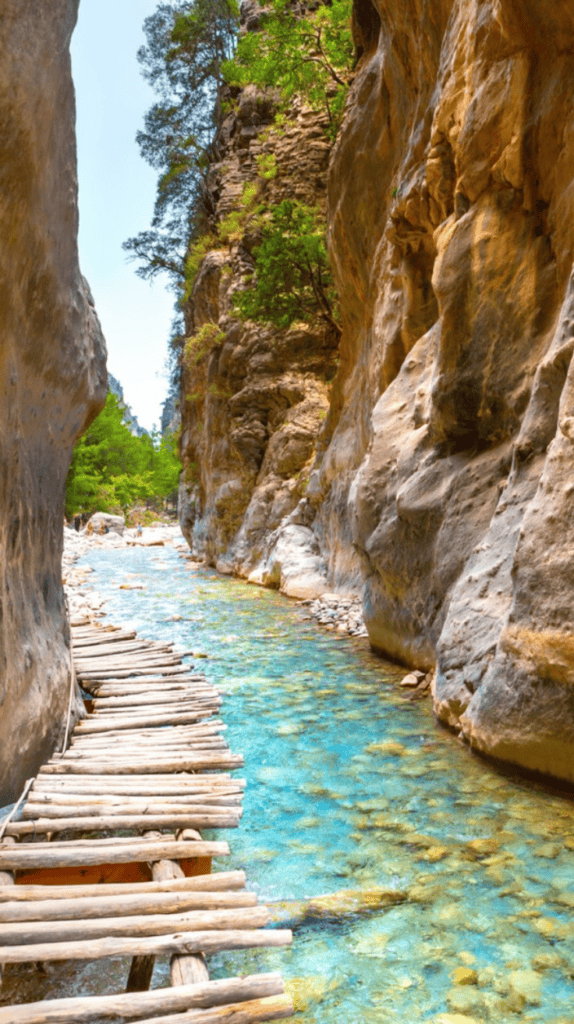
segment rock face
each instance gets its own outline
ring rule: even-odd
[[[182,455],[184,467],[180,497],[180,523],[193,551],[226,572],[234,572],[303,599],[326,591],[326,564],[310,526],[316,512],[306,497],[310,471],[327,420],[332,380],[336,372],[337,338],[327,327],[278,330],[238,321],[231,298],[250,268],[249,255],[256,241],[248,223],[229,244],[210,250],[202,261],[186,311],[186,330],[191,337],[205,339],[187,351],[182,368]],[[294,125],[273,141],[263,134],[274,120],[273,102],[248,86],[238,99],[237,110],[223,123],[219,143],[223,159],[211,169],[210,182],[218,223],[240,206],[245,187],[257,181],[269,205],[293,198],[311,205],[323,204],[330,146],[324,132],[325,116],[300,109]],[[272,153],[276,160],[276,175],[264,183],[259,175],[257,158]]]
[[[77,15],[77,0],[53,0],[49,3],[0,0],[0,124],[0,486],[0,806],[18,797],[24,782],[52,752],[65,730],[70,690],[70,649],[61,579],[62,531],[65,480],[75,439],[103,405],[106,391],[105,347],[89,291],[79,271],[77,249],[75,109],[68,45]]]
[[[574,573],[574,483],[574,275],[574,13],[570,4],[507,0],[356,1],[354,19],[359,61],[345,122],[331,164],[329,186],[331,249],[342,299],[345,324],[338,382],[338,422],[316,480],[334,583],[349,539],[361,553],[365,578],[364,612],[373,647],[407,664],[436,669],[434,696],[437,715],[489,754],[574,781]],[[351,522],[350,537],[339,520]]]
[[[189,473],[199,474],[196,490],[186,485],[185,530],[214,563],[288,591],[293,552],[333,590],[354,589],[362,579],[365,620],[373,648],[409,666],[432,671],[436,713],[477,748],[502,759],[574,781],[574,481],[574,11],[568,0],[404,0],[355,0],[353,20],[358,59],[344,123],[330,159],[327,206],[331,254],[342,306],[343,330],[333,388],[321,384],[321,367],[333,362],[321,339],[271,339],[263,329],[239,328],[230,320],[226,295],[241,270],[239,249],[231,266],[222,253],[210,253],[195,285],[195,327],[212,319],[225,332],[205,371],[215,398],[197,414],[203,436],[184,415],[184,443]],[[260,142],[247,95],[229,143],[219,200],[230,207]],[[304,500],[294,481],[302,466],[307,479]],[[317,416],[329,401],[328,416],[318,433]]]

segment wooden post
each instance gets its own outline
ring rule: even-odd
[[[171,957],[170,970],[170,978],[172,986],[201,983],[209,981],[209,974],[204,955],[200,954],[183,956],[175,954]],[[133,958],[126,990],[128,992],[147,991],[150,986],[156,957],[150,956],[137,956]],[[185,877],[183,870],[177,862],[168,860],[163,860],[152,864],[152,878],[154,882],[168,881]],[[158,838],[158,833],[150,832],[145,834],[145,838]],[[183,832],[182,839],[194,838],[190,832]]]
[[[209,981],[209,974],[203,954],[185,956],[173,955],[170,964],[170,979],[172,985],[196,984]],[[126,989],[126,992],[147,991],[150,987],[155,961],[155,956],[135,956],[132,961]],[[185,877],[183,870],[177,862],[168,860],[163,860],[152,864],[152,881],[157,882],[168,881]],[[154,832],[145,833],[145,838],[159,838],[162,834]],[[190,834],[183,833],[182,838],[195,838]]]

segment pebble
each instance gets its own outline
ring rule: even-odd
[[[342,595],[329,593],[318,598],[301,602],[304,606],[308,607],[310,616],[330,631],[336,631],[341,634],[367,638],[368,634],[363,618],[362,607],[362,599],[357,596]]]
[[[420,681],[419,674],[414,672],[408,674],[404,676],[400,683],[400,687],[412,688],[417,687]],[[420,677],[424,678],[424,673],[422,673]]]
[[[69,610],[70,623],[74,626],[87,625],[96,621],[103,616],[104,599],[99,596],[88,583],[87,579],[93,570],[89,567],[77,567],[75,563],[91,549],[104,548],[110,549],[125,548],[141,543],[145,546],[149,534],[153,537],[156,532],[153,528],[143,528],[141,539],[136,529],[126,529],[122,537],[112,531],[107,534],[88,534],[85,530],[79,532],[66,526],[64,530],[64,542],[62,560],[62,580]],[[161,522],[161,534],[167,540],[171,539],[176,545],[182,535],[178,526],[167,526]],[[119,589],[145,589],[143,584],[123,583]]]
[[[475,1017],[470,1017],[466,1015],[462,1015],[457,1013],[452,1014],[450,1013],[444,1013],[433,1019],[432,1024],[481,1024]]]
[[[536,856],[548,859],[553,859],[557,857],[560,851],[558,844],[552,843],[546,843],[534,850],[535,857]]]
[[[480,1011],[484,1009],[485,999],[484,994],[475,987],[476,986],[460,986],[452,990],[447,994],[446,1001],[450,1009],[462,1013]]]
[[[540,1005],[542,979],[540,974],[536,971],[525,969],[512,971],[510,978],[511,990],[531,1005]]]
[[[476,985],[478,981],[478,975],[476,970],[466,967],[459,967],[452,972],[451,977],[453,981],[456,985]]]

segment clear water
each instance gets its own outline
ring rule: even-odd
[[[573,1024],[574,928],[574,823],[571,799],[533,782],[505,775],[475,757],[433,722],[428,703],[405,703],[396,684],[402,673],[356,644],[324,632],[303,617],[303,610],[278,595],[190,566],[172,548],[91,553],[85,561],[97,571],[91,578],[97,590],[109,599],[105,608],[112,623],[132,623],[146,638],[167,638],[210,657],[195,663],[227,694],[223,710],[231,750],[245,754],[247,786],[244,817],[238,830],[226,833],[233,855],[214,866],[219,869],[243,868],[262,901],[299,899],[346,889],[388,888],[407,892],[407,902],[369,914],[310,923],[297,929],[292,948],[220,955],[210,962],[211,977],[271,969],[281,970],[295,999],[298,1024],[432,1022],[487,1021]],[[455,970],[468,967],[470,984],[455,983]],[[143,581],[145,590],[119,590],[119,583]]]

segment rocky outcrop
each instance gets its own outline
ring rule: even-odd
[[[225,244],[208,252],[200,266],[186,314],[186,327],[190,338],[182,366],[182,455],[184,467],[180,497],[180,524],[194,552],[226,572],[233,572],[298,597],[310,598],[326,590],[326,565],[316,536],[310,528],[316,512],[306,497],[310,472],[326,423],[332,380],[335,374],[338,336],[330,328],[301,325],[286,331],[239,321],[231,298],[252,266],[249,258],[258,237],[248,222]],[[325,135],[325,116],[306,110],[295,111],[292,125],[272,138],[266,132],[274,118],[273,100],[248,87],[239,96],[234,113],[228,116],[220,132],[221,162],[211,167],[210,188],[216,203],[216,225],[239,207],[247,186],[257,183],[261,201],[271,206],[289,197],[311,205],[323,204],[330,145]],[[259,172],[258,157],[273,153],[276,163],[274,175],[265,180]]]
[[[436,669],[434,697],[437,714],[483,752],[574,781],[574,671],[573,576],[574,344],[574,14],[569,4],[505,0],[404,0],[356,0],[354,22],[359,61],[345,122],[331,164],[329,192],[331,247],[345,319],[333,437],[312,486],[323,502],[319,515],[334,583],[353,547],[361,553],[365,581],[364,610],[373,647],[407,664]]]
[[[327,207],[332,261],[341,300],[343,330],[333,386],[322,383],[319,368],[335,362],[319,339],[277,339],[265,331],[230,322],[227,295],[242,273],[241,254],[210,253],[199,276],[194,297],[201,321],[214,320],[225,333],[210,358],[205,384],[214,399],[184,421],[184,450],[187,454],[187,534],[219,566],[290,591],[288,564],[299,549],[309,575],[317,572],[327,591],[363,588],[364,616],[372,646],[387,656],[433,675],[435,712],[478,749],[516,764],[574,781],[573,473],[574,446],[574,14],[569,3],[537,0],[355,0],[353,20],[358,61],[344,123],[330,159]],[[247,94],[228,141],[231,164],[221,176],[219,200],[231,210],[258,143],[257,104]],[[296,476],[303,471],[306,481],[304,498]],[[329,409],[319,432],[316,418]]]
[[[105,346],[89,292],[78,268],[74,91],[71,79],[68,45],[77,14],[77,0],[54,0],[50,3],[3,0],[0,5],[0,125],[0,311],[0,562],[3,570],[0,585],[0,805],[15,799],[43,760],[50,755],[64,734],[70,693],[70,645],[61,579],[62,534],[65,480],[75,439],[103,405],[106,391]]]

